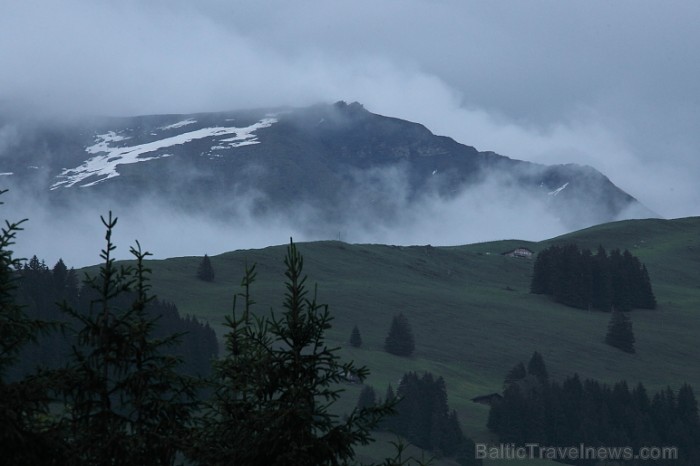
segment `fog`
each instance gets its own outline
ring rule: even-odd
[[[27,217],[14,249],[17,256],[27,259],[36,254],[51,267],[60,257],[70,266],[79,267],[98,263],[100,251],[105,247],[105,229],[100,219],[112,212],[119,219],[112,238],[118,249],[112,255],[118,259],[130,259],[129,248],[137,242],[156,259],[184,256],[214,255],[238,249],[262,248],[288,242],[292,237],[295,241],[336,240],[352,243],[449,246],[502,239],[538,241],[572,231],[571,218],[561,218],[549,207],[553,197],[542,190],[518,188],[512,177],[497,173],[485,174],[481,180],[453,196],[445,197],[430,190],[416,199],[411,198],[405,165],[355,172],[356,186],[344,192],[346,216],[331,218],[317,206],[297,202],[292,208],[268,210],[261,214],[253,206],[265,196],[254,191],[238,192],[230,202],[216,205],[233,211],[224,216],[217,210],[195,212],[178,207],[165,196],[156,199],[118,200],[107,201],[103,198],[80,197],[81,201],[69,209],[57,208],[45,198],[30,195],[33,188],[13,186],[3,196],[2,216],[14,222]],[[585,213],[580,207],[570,204],[572,212]],[[629,218],[639,213],[629,212]]]
[[[608,1],[560,2],[542,0],[493,2],[404,0],[336,2],[249,2],[214,0],[139,1],[33,0],[5,3],[0,18],[0,112],[63,119],[78,115],[125,115],[208,111],[357,100],[373,112],[420,122],[438,134],[451,136],[460,142],[515,158],[543,163],[575,163],[591,165],[651,209],[668,218],[700,214],[700,131],[700,66],[694,46],[699,40],[700,5],[693,2]],[[499,185],[486,184],[444,204],[429,203],[397,216],[392,228],[368,227],[363,219],[337,229],[347,241],[443,244],[509,237],[542,238],[565,230],[556,218],[541,222],[512,221],[516,209]],[[202,253],[283,242],[291,235],[302,240],[331,235],[330,231],[310,232],[281,217],[233,225],[186,221],[190,232],[165,243],[156,239],[182,224],[168,206],[146,205],[129,215],[121,214],[119,234],[127,243],[136,237],[160,256],[190,254],[185,237],[200,236]],[[22,240],[48,252],[53,241],[74,241],[81,249],[99,251],[99,223],[99,215],[112,206],[86,207],[80,216],[81,228],[77,232],[65,218],[64,226],[40,227],[50,215],[38,205],[25,207],[31,220]],[[0,153],[10,150],[17,139],[12,126],[0,127]],[[469,205],[490,221],[455,215]]]

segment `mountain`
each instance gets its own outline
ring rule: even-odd
[[[432,210],[437,203],[458,202],[460,215],[468,215],[474,208],[488,209],[490,204],[507,203],[515,212],[536,203],[536,210],[551,213],[570,230],[621,218],[655,215],[593,168],[575,165],[546,166],[520,161],[460,144],[449,138],[434,135],[422,125],[369,112],[358,103],[340,103],[308,107],[178,115],[156,115],[125,118],[97,118],[60,121],[0,119],[0,171],[9,185],[29,187],[54,206],[75,206],[89,201],[108,205],[114,199],[122,206],[145,199],[155,199],[188,212],[206,212],[218,218],[240,214],[242,209],[255,216],[302,210],[311,214],[298,222],[307,228],[335,232],[359,218],[366,225],[390,225],[417,205]],[[473,195],[486,185],[488,195]]]

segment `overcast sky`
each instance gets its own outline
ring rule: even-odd
[[[668,218],[700,214],[700,1],[520,1],[359,0],[347,1],[120,0],[0,1],[0,105],[39,114],[92,114],[125,115],[168,112],[176,113],[357,100],[374,112],[421,122],[433,131],[484,150],[491,150],[515,158],[544,163],[575,163],[591,165],[656,212]]]

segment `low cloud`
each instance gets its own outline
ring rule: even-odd
[[[309,204],[298,204],[289,209],[257,212],[255,206],[261,194],[238,195],[229,215],[221,216],[214,212],[200,213],[180,209],[166,198],[108,205],[83,199],[78,208],[56,210],[47,203],[28,195],[26,190],[16,186],[4,196],[3,216],[11,220],[29,218],[17,240],[16,253],[26,258],[36,255],[52,265],[61,257],[70,266],[84,266],[99,262],[99,254],[104,245],[104,227],[99,220],[111,210],[119,219],[113,239],[118,246],[114,256],[120,259],[129,258],[128,249],[136,240],[157,259],[179,256],[213,255],[237,249],[259,248],[287,242],[291,236],[295,241],[340,240],[351,243],[380,243],[400,245],[431,244],[435,246],[455,245],[501,239],[543,240],[569,231],[566,221],[557,217],[547,205],[550,200],[545,192],[515,188],[511,178],[488,175],[480,182],[447,199],[434,192],[411,200],[406,172],[401,165],[356,173],[357,188],[346,193],[347,216],[331,219],[316,207]]]

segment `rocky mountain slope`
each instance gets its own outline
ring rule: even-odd
[[[482,152],[446,137],[436,136],[420,124],[369,113],[360,104],[339,102],[332,105],[319,105],[305,108],[246,111],[184,115],[158,115],[127,118],[99,118],[63,121],[0,119],[0,171],[5,184],[28,187],[54,205],[70,206],[88,200],[117,200],[123,205],[143,199],[157,199],[191,212],[208,212],[215,216],[235,215],[243,207],[254,215],[282,211],[303,206],[320,224],[336,226],[360,216],[365,223],[390,224],[400,211],[421,203],[448,202],[488,185],[487,195],[466,198],[460,206],[466,216],[473,210],[476,198],[483,209],[503,193],[505,201],[514,204],[514,210],[532,203],[560,219],[571,230],[621,218],[654,216],[637,201],[614,185],[606,176],[589,167],[574,165],[545,166],[512,159],[490,152]]]

